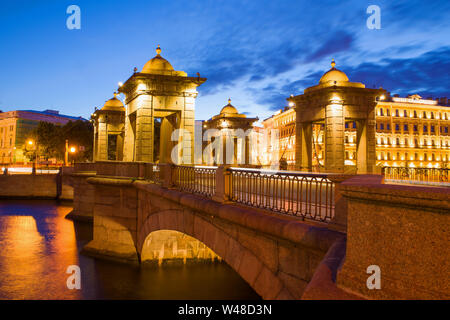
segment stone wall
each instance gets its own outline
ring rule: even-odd
[[[5,198],[44,198],[53,199],[57,197],[57,174],[45,174],[41,175],[21,174],[15,175],[0,175],[0,197]]]
[[[341,184],[341,190],[348,203],[347,246],[345,263],[337,278],[338,285],[345,290],[356,293],[364,297],[374,299],[450,299],[450,200],[450,192],[449,188],[422,187],[381,184],[381,176],[357,176]],[[372,265],[380,266],[381,289],[368,289],[366,282],[369,276],[366,269]]]

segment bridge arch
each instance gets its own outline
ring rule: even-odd
[[[221,221],[218,223],[217,218],[211,217],[205,217],[191,210],[169,209],[155,212],[150,212],[138,228],[137,241],[137,250],[140,257],[145,256],[144,244],[148,236],[155,231],[167,230],[171,230],[183,233],[201,242],[216,254],[242,277],[250,286],[254,291],[264,299],[274,299],[282,295],[290,295],[282,282],[269,268],[263,261],[248,248],[240,243],[237,237],[237,231],[235,227],[227,225]]]

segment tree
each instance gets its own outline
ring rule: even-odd
[[[29,134],[28,139],[36,142],[38,150],[37,151],[38,156],[42,156],[47,160],[53,158],[57,160],[63,161],[65,156],[65,141],[69,140],[69,146],[75,146],[77,151],[75,154],[71,154],[71,159],[75,161],[82,161],[92,159],[93,131],[93,127],[91,123],[86,121],[78,120],[74,122],[70,121],[66,124],[62,126],[46,122],[39,122],[38,126]],[[31,160],[32,153],[27,151],[26,155]],[[83,146],[84,151],[79,149]]]

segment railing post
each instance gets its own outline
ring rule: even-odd
[[[212,198],[215,201],[222,203],[229,201],[230,197],[230,192],[231,174],[229,170],[227,170],[231,167],[228,165],[220,165],[216,170],[216,174],[215,178],[216,180],[215,193]]]
[[[348,207],[347,200],[342,196],[341,189],[341,183],[353,176],[354,175],[331,175],[327,178],[335,184],[334,195],[334,218],[330,222],[328,226],[329,229],[336,230],[347,234],[347,215]]]
[[[160,164],[160,171],[162,183],[162,187],[167,188],[172,188],[174,185],[174,165],[169,163],[164,163],[166,164]]]

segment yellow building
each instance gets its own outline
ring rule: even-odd
[[[446,99],[430,100],[423,99],[418,95],[413,95],[406,98],[394,97],[378,103],[376,108],[377,130],[376,134],[377,146],[377,164],[383,166],[419,167],[438,168],[447,167],[450,156],[450,136],[449,132],[450,122],[450,111]]]
[[[283,165],[289,169],[293,169],[295,164],[295,130],[296,112],[294,107],[286,107],[278,111],[272,116],[261,122],[269,135],[268,140],[276,142],[267,144],[268,149],[262,162],[266,165],[271,163],[280,162],[281,167]]]
[[[17,111],[0,112],[0,164],[10,164],[27,162],[27,159],[24,155],[24,147],[27,136],[32,130],[38,126],[39,122],[48,122],[63,125],[70,121],[85,120],[80,117],[75,117],[59,114],[59,112],[54,110],[37,111],[33,110],[15,110]]]
[[[450,159],[450,108],[445,98],[435,100],[423,99],[418,95],[412,95],[405,98],[397,97],[386,97],[377,103],[376,110],[376,165],[382,167],[405,167],[438,168],[448,167]],[[267,153],[274,159],[286,159],[290,169],[295,165],[295,123],[296,115],[294,107],[290,107],[279,111],[269,118],[263,121],[264,129],[275,129],[279,131],[279,142],[268,146]],[[313,167],[315,171],[323,171],[324,148],[323,144],[324,138],[324,125],[313,125],[313,146],[312,151]],[[356,122],[346,121],[345,126],[345,166],[355,166],[356,152]]]

